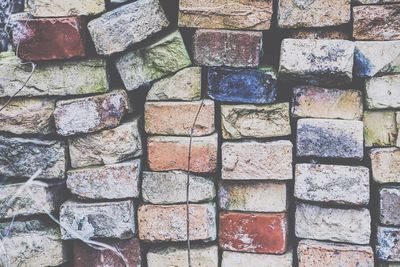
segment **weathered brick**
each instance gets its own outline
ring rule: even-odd
[[[294,28],[321,27],[342,25],[349,22],[351,17],[350,0],[336,0],[326,1],[322,0],[308,1],[284,0],[280,0],[278,10],[278,25],[282,28]]]
[[[209,66],[246,67],[258,67],[260,59],[260,54],[262,47],[262,32],[244,31],[214,30],[210,29],[200,29],[195,32],[193,39],[193,54],[194,62],[199,65]]]
[[[397,60],[400,56],[400,41],[356,41],[355,44],[355,50],[354,75],[361,77],[372,77],[378,75],[396,73],[400,72],[400,62]]]
[[[0,97],[4,97],[11,96],[19,90],[27,81],[26,86],[18,94],[18,96],[35,96],[58,95],[76,95],[98,93],[102,93],[108,91],[108,85],[105,60],[101,59],[90,59],[66,61],[62,63],[58,62],[38,63],[32,76],[27,83],[28,78],[31,72],[31,66],[28,64],[23,65],[20,59],[10,52],[5,52],[0,54],[0,82]]]
[[[329,39],[350,40],[351,38],[351,33],[344,27],[336,27],[332,28],[330,27],[328,28],[308,28],[302,29],[302,28],[290,30],[287,34],[287,38],[298,39]]]
[[[398,90],[400,83],[400,74],[398,75],[389,75],[380,77],[376,77],[366,80],[366,103],[368,109],[389,109],[393,108],[397,109],[400,108],[400,90]]]
[[[183,205],[142,205],[138,211],[139,237],[141,240],[153,242],[162,241],[183,241],[187,240],[187,228],[186,205],[182,204]],[[216,239],[216,214],[215,205],[211,203],[206,204],[190,204],[189,209],[190,214],[189,219],[190,240],[195,240],[212,241]]]
[[[351,245],[323,242],[311,240],[301,240],[298,245],[297,252],[299,264],[299,267],[320,267],[322,263],[326,267],[347,266],[353,266],[374,267],[374,256],[372,248],[368,246]]]
[[[386,146],[391,146],[396,144],[397,134],[397,127],[396,123],[395,112],[391,111],[365,111],[363,117],[364,129],[365,147]]]
[[[0,174],[9,177],[16,177],[29,178],[33,175],[40,169],[42,170],[37,178],[42,179],[64,179],[66,169],[65,147],[63,142],[34,139],[15,138],[0,136]]]
[[[347,120],[319,119],[299,119],[297,126],[297,156],[302,157],[340,158],[355,159],[362,159],[364,154],[363,139],[363,124],[361,121]]]
[[[177,137],[155,136],[148,138],[147,148],[148,150],[148,165],[151,171],[183,170],[188,170],[188,158],[190,137]],[[208,173],[215,172],[217,167],[218,134],[213,134],[213,135],[202,137],[196,137],[192,138],[191,154],[190,171],[197,173]]]
[[[377,265],[379,267],[400,267],[400,263],[399,262],[395,263],[397,262],[378,262]]]
[[[143,200],[148,203],[155,204],[169,204],[186,203],[187,183],[187,173],[178,171],[174,171],[170,172],[143,172],[142,193]],[[190,202],[201,202],[213,200],[216,194],[215,186],[212,180],[204,177],[196,176],[189,174],[189,198]]]
[[[359,120],[363,117],[363,103],[362,92],[358,90],[346,90],[330,88],[325,88],[310,86],[300,86],[293,89],[293,102],[291,114],[295,117],[304,118],[323,118],[336,119]]]
[[[353,7],[353,38],[357,40],[396,40],[400,39],[400,4],[392,4],[390,5],[374,5],[357,6]]]
[[[238,182],[224,181],[219,186],[219,190],[218,194],[219,198],[219,205],[222,210],[242,211],[265,212],[285,212],[287,209],[287,191],[285,182],[244,181]]]
[[[272,137],[287,136],[291,134],[290,118],[289,111],[289,103],[277,103],[279,104],[265,105],[221,105],[221,114],[222,134],[224,139],[262,138]]]
[[[400,2],[400,1],[396,0],[353,0],[354,4],[361,4],[365,5],[376,4],[395,3],[396,3]]]
[[[15,134],[49,134],[55,131],[52,123],[55,106],[55,101],[51,99],[15,99],[0,112],[0,131],[9,132]],[[7,100],[0,100],[0,105],[1,107],[5,105]]]
[[[293,252],[289,251],[282,255],[264,254],[243,253],[239,252],[223,251],[221,267],[232,267],[255,266],[271,266],[288,267],[292,267],[293,261]]]
[[[135,198],[139,196],[139,183],[141,168],[141,164],[140,160],[133,160],[122,163],[81,169],[72,169],[67,172],[67,186],[71,193],[78,196],[79,198],[88,199],[112,199]]]
[[[71,167],[76,168],[94,165],[107,164],[112,164],[136,157],[143,155],[142,154],[142,145],[138,127],[139,118],[135,118],[134,120],[124,123],[116,128],[95,133],[83,136],[74,137],[69,140],[69,149],[71,160]]]
[[[32,61],[49,60],[56,60],[67,59],[79,57],[84,57],[86,54],[85,48],[86,38],[84,34],[82,20],[78,17],[66,17],[64,18],[45,18],[35,19],[17,20],[13,21],[13,28],[12,32],[13,36],[13,46],[18,47],[17,52],[17,56],[24,60]],[[46,50],[42,48],[46,46]]]
[[[295,171],[295,188],[294,195],[296,198],[308,201],[327,202],[342,204],[367,205],[370,198],[369,193],[370,189],[369,178],[369,169],[365,167],[353,166],[324,165],[318,164],[296,164]]]
[[[169,25],[168,20],[158,0],[139,0],[112,10],[93,20],[88,23],[88,28],[98,54],[108,55],[126,50],[129,46],[142,41],[161,30]]]
[[[181,35],[178,30],[172,33],[154,43],[149,46],[136,50],[128,52],[114,60],[117,69],[127,90],[134,90],[153,81],[167,76],[192,64]]]
[[[177,100],[185,100],[187,101],[200,100],[201,96],[201,67],[189,67],[183,69],[179,71],[175,74],[171,76],[165,78],[154,83],[148,93],[147,97],[147,101]]]
[[[212,1],[204,0],[181,0],[179,4],[179,27],[202,28],[238,29],[267,30],[270,28],[273,9],[273,0],[235,0],[231,1],[223,0]]]
[[[382,227],[378,226],[377,230],[376,253],[378,259],[390,262],[400,262],[400,228],[388,227]]]
[[[399,177],[400,169],[400,148],[396,148],[381,148],[371,149],[370,153],[372,176],[374,181],[378,183],[400,183],[400,175]]]
[[[82,203],[70,200],[61,205],[60,211],[60,219],[62,239],[65,240],[76,239],[80,236],[90,239],[93,238],[107,238],[128,239],[134,236],[135,230],[135,211],[133,201],[129,200],[115,202],[93,203]]]
[[[89,133],[118,126],[128,111],[129,107],[129,100],[126,91],[122,90],[118,90],[105,94],[83,98],[58,101],[56,107],[54,114],[55,124],[57,132],[60,135],[67,136],[84,133]]]
[[[286,252],[287,248],[287,238],[288,230],[286,213],[247,213],[225,212],[220,212],[219,229],[219,246],[223,249],[234,251],[259,253],[282,254]]]
[[[204,101],[181,102],[146,102],[145,107],[145,130],[147,134],[154,135],[190,136],[193,127],[193,136],[202,136],[212,134],[215,130],[215,124],[214,120],[215,114],[215,110],[214,101],[210,100],[202,100]],[[195,126],[193,125],[195,121],[196,120]]]
[[[396,112],[396,120],[398,132],[397,137],[397,141],[396,146],[399,147],[400,147],[400,112]]]
[[[39,220],[33,220],[29,221],[14,221],[11,226],[10,222],[4,223],[0,223],[0,228],[2,231],[2,246],[5,251],[6,255],[1,252],[2,260],[1,262],[2,266],[6,266],[3,259],[7,262],[8,258],[10,266],[58,266],[64,263],[68,260],[67,255],[67,250],[60,238],[60,232],[59,227],[44,222]]]
[[[142,266],[141,252],[139,240],[137,239],[128,239],[126,240],[100,240],[100,242],[106,244],[115,248],[122,255],[117,255],[116,253],[111,251],[107,249],[103,250],[94,248],[80,241],[73,241],[73,261],[74,267],[97,267],[102,266],[125,267],[127,266],[138,267]]]
[[[272,68],[266,68],[253,69],[221,68],[208,68],[208,96],[217,101],[228,102],[234,102],[256,104],[266,104],[275,102],[277,99],[277,92],[278,90],[276,73]]]
[[[182,267],[188,267],[187,251],[187,247],[183,246],[163,246],[161,247],[155,247],[151,248],[147,254],[147,259],[148,267],[163,267],[167,266]],[[218,246],[201,246],[195,245],[191,247],[191,262],[193,266],[200,267],[218,267]]]
[[[354,46],[354,42],[343,40],[320,40],[298,39],[284,39],[282,43],[279,72],[280,79],[290,82],[295,81],[298,83],[326,86],[339,86],[347,84],[352,81]]]
[[[398,211],[400,210],[400,186],[391,186],[389,187],[385,187],[381,188],[379,192],[380,214],[380,222],[385,225],[391,225],[400,226],[400,215]]]
[[[314,205],[306,204],[298,204],[296,209],[295,220],[295,233],[298,238],[305,238],[321,240],[325,240],[339,242],[344,242],[358,244],[369,244],[371,231],[371,219],[369,210],[364,208],[360,209],[351,209],[325,208]]]
[[[87,0],[83,1],[79,0],[66,1],[60,0],[28,0],[27,2],[26,11],[31,15],[35,17],[57,17],[80,16],[85,16],[96,15],[105,11],[105,0]]]
[[[234,143],[225,142],[222,146],[222,179],[231,180],[288,180],[292,179],[292,145],[290,141],[261,142],[247,141],[246,142]]]

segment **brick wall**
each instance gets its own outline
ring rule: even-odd
[[[174,266],[224,267],[255,266],[333,266],[400,266],[400,2],[395,0],[322,0],[306,1],[284,0],[139,0],[135,1],[71,0],[28,0],[24,6],[16,0],[11,11],[9,1],[0,4],[0,46],[0,75],[0,266],[147,266],[151,267]],[[12,34],[4,34],[7,20]],[[14,50],[7,52],[9,40]]]

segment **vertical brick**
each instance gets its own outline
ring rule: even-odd
[[[366,102],[368,109],[396,109],[400,108],[400,90],[398,90],[400,83],[400,74],[396,75],[390,75],[379,77],[374,77],[366,80]]]
[[[391,111],[365,111],[363,116],[364,130],[365,146],[369,147],[392,146],[396,144],[397,134],[397,127],[396,123],[395,112]]]
[[[400,186],[388,186],[386,187],[382,187],[379,191],[380,222],[385,225],[389,225],[400,226],[400,216],[399,212],[400,206]]]
[[[371,149],[370,153],[371,167],[373,180],[378,183],[400,183],[400,175],[399,177],[400,169],[400,148],[377,148],[375,149]]]
[[[378,259],[383,261],[394,262],[400,262],[400,228],[388,227],[382,227],[378,226],[377,233],[376,254]]]

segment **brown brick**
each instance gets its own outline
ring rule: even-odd
[[[400,183],[400,175],[399,177],[400,169],[400,148],[391,147],[389,148],[378,148],[370,150],[371,167],[373,180],[378,183]]]

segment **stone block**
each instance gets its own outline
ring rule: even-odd
[[[400,183],[400,175],[399,177],[400,169],[400,148],[390,147],[392,148],[379,148],[371,149],[369,156],[371,161],[371,168],[373,180],[378,183]]]
[[[379,190],[380,216],[380,222],[385,225],[389,225],[400,226],[400,215],[398,211],[400,210],[400,186],[388,186],[382,188]]]
[[[330,88],[324,88],[312,86],[301,86],[293,88],[293,95],[292,116],[300,118],[319,118],[336,119],[357,120],[361,120],[363,113],[363,101],[362,92],[358,90],[346,90]]]
[[[396,112],[396,120],[398,132],[397,137],[397,141],[396,146],[399,147],[400,147],[400,112]]]
[[[292,145],[290,141],[259,142],[251,141],[237,143],[229,142],[222,143],[222,179],[229,180],[292,180]]]
[[[87,0],[83,1],[79,0],[66,1],[60,0],[28,0],[26,6],[26,11],[31,15],[35,17],[57,17],[80,16],[92,16],[104,12],[106,8],[104,0]]]
[[[391,262],[400,262],[400,228],[388,227],[382,227],[378,226],[377,230],[376,251],[376,255],[379,260]]]
[[[277,103],[279,104],[265,105],[221,105],[221,118],[222,134],[224,139],[262,138],[286,136],[291,134],[289,107],[289,103]]]
[[[141,163],[139,159],[126,162],[96,167],[77,169],[72,169],[67,172],[67,186],[71,193],[83,199],[112,199],[135,198],[139,197],[139,184],[141,168]]]
[[[396,0],[353,0],[354,4],[361,5],[361,4],[364,5],[380,4],[393,3],[399,3],[400,1]]]
[[[271,266],[288,267],[292,267],[293,261],[293,252],[289,251],[284,254],[280,255],[267,254],[263,254],[243,253],[239,252],[223,251],[221,267],[232,267],[255,266]]]
[[[74,137],[69,140],[69,149],[72,168],[86,167],[87,166],[116,163],[142,155],[142,143],[138,128],[139,118],[133,120],[125,123],[113,129],[100,131],[100,132],[90,134],[83,136]]]
[[[174,242],[187,240],[187,220],[186,205],[183,204],[179,205],[143,205],[138,209],[139,238],[144,241],[154,242],[167,241],[174,241]],[[215,205],[211,203],[205,204],[189,204],[189,222],[190,240],[214,241],[216,238],[216,212]]]
[[[176,171],[170,172],[143,172],[142,191],[142,195],[144,202],[154,204],[170,204],[185,203],[186,201],[187,185],[188,174],[184,172]],[[213,182],[211,179],[189,174],[189,200],[191,203],[208,201],[212,201],[217,193]]]
[[[70,200],[61,205],[60,214],[60,219],[62,239],[65,240],[78,239],[79,236],[87,239],[98,238],[105,238],[128,239],[134,236],[135,232],[135,210],[133,201],[129,200],[115,202],[93,203],[82,203]]]
[[[380,77],[376,77],[366,80],[366,103],[368,109],[400,109],[400,89],[399,91],[400,83],[400,74],[397,75],[389,75]]]
[[[260,60],[260,55],[262,48],[262,32],[246,31],[234,31],[224,30],[200,29],[195,32],[193,39],[193,56],[195,64],[204,66],[213,67],[225,66],[230,67],[258,67]]]
[[[155,171],[184,170],[188,170],[188,161],[190,137],[179,137],[157,136],[148,138],[147,148],[148,150],[148,165],[150,170]],[[212,135],[203,137],[196,137],[192,138],[190,171],[197,173],[211,173],[216,171],[217,165],[218,137],[216,133]]]
[[[112,10],[93,20],[88,23],[88,28],[98,54],[108,55],[126,50],[130,46],[144,40],[168,26],[169,22],[158,0],[139,0]]]
[[[365,111],[363,116],[364,130],[365,146],[367,147],[392,146],[396,144],[397,134],[397,127],[396,123],[395,112],[391,111]]]
[[[351,33],[344,27],[332,27],[334,28],[328,27],[330,28],[305,28],[291,29],[287,34],[287,38],[296,39],[329,39],[350,40],[351,38]]]
[[[364,208],[358,209],[350,209],[328,208],[302,203],[304,204],[297,204],[295,216],[295,233],[298,238],[303,238],[351,243],[364,245],[369,244],[371,232],[371,218],[369,210]]]
[[[219,229],[219,245],[222,249],[241,252],[243,252],[277,254],[282,254],[286,252],[287,248],[287,240],[288,230],[286,213],[247,213],[225,212],[220,212]]]
[[[363,140],[363,124],[361,121],[349,120],[317,119],[299,119],[297,126],[297,157],[304,157],[337,158],[362,160],[364,153]]]

